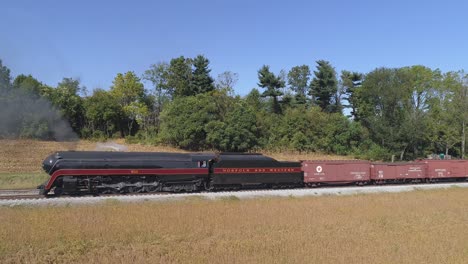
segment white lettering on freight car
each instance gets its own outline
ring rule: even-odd
[[[378,173],[378,178],[384,178],[384,172],[381,170],[379,170]]]
[[[421,172],[421,170],[422,172],[421,167],[410,167],[408,171],[411,172]]]

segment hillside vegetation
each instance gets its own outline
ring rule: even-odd
[[[179,57],[152,65],[141,77],[130,71],[116,74],[112,86],[88,91],[74,78],[65,78],[55,86],[46,85],[30,75],[21,74],[13,78],[9,69],[0,62],[0,121],[0,138],[9,139],[25,138],[61,141],[83,139],[96,139],[100,140],[125,138],[128,142],[158,145],[163,144],[186,150],[252,151],[265,150],[277,152],[291,151],[349,155],[366,159],[389,160],[393,157],[402,160],[411,160],[435,153],[443,153],[463,158],[466,151],[468,112],[468,75],[463,71],[451,71],[445,72],[420,65],[397,68],[377,68],[367,73],[362,73],[344,70],[338,74],[330,62],[323,60],[317,60],[313,71],[308,65],[299,65],[275,74],[267,64],[257,69],[258,82],[252,84],[250,92],[243,97],[235,95],[234,90],[239,75],[232,72],[224,72],[215,80],[210,74],[209,60],[200,55],[193,58]]]

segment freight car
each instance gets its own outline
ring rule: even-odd
[[[39,187],[41,194],[47,195],[52,189],[55,196],[66,194],[70,195],[89,194],[160,192],[194,192],[206,190],[216,191],[221,190],[265,187],[266,188],[281,188],[302,186],[302,174],[299,162],[280,162],[260,154],[222,153],[218,155],[211,153],[155,153],[133,152],[84,152],[66,151],[56,153],[46,158],[43,163],[43,169],[51,176],[49,180]]]
[[[315,187],[322,185],[354,184],[362,186],[368,184],[395,184],[418,183],[431,183],[449,181],[464,181],[468,180],[468,160],[420,160],[412,162],[386,163],[381,162],[355,161],[333,161],[302,161],[302,167],[304,174],[304,186]]]
[[[302,161],[302,169],[304,173],[304,185],[311,187],[317,187],[321,185],[352,184],[361,185],[369,184],[370,179],[370,162],[358,160],[356,161],[344,161],[337,160],[333,161]]]
[[[426,177],[428,182],[449,181],[464,181],[468,179],[468,160],[422,160],[421,163],[425,164],[426,168]]]
[[[393,184],[404,183],[419,183],[427,181],[426,171],[427,171],[425,164],[420,162],[402,163],[372,163],[371,168],[370,179],[373,183],[378,184],[395,183]]]
[[[353,184],[359,185],[374,184],[395,184],[418,183],[431,183],[449,181],[464,181],[468,180],[468,160],[420,160],[412,162],[386,163],[381,162],[355,161],[333,161],[303,161],[302,166],[304,174],[304,186],[315,187],[322,185]]]

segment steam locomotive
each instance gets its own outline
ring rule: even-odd
[[[299,187],[303,185],[303,179],[300,162],[280,162],[272,158],[257,154],[221,153],[194,153],[118,152],[83,152],[67,151],[56,153],[47,157],[43,163],[43,169],[51,176],[49,180],[39,187],[41,194],[47,195],[53,189],[54,195],[105,194],[120,193],[163,192],[189,192],[244,189],[249,188],[286,188]]]
[[[52,193],[56,196],[63,195],[144,193],[148,192],[189,192],[235,190],[257,188],[280,188],[315,187],[324,185],[353,184],[359,185],[374,184],[396,184],[447,181],[466,181],[468,177],[468,160],[421,160],[409,163],[372,163],[368,161],[319,161],[281,162],[261,154],[219,153],[173,153],[151,152],[102,152],[64,151],[50,155],[43,161],[43,168],[51,177],[38,188],[43,196]]]

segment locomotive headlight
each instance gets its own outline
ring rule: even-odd
[[[54,163],[57,159],[53,156],[51,155],[45,159],[44,160],[42,164],[43,169],[44,169],[48,174],[49,172],[54,165]]]

